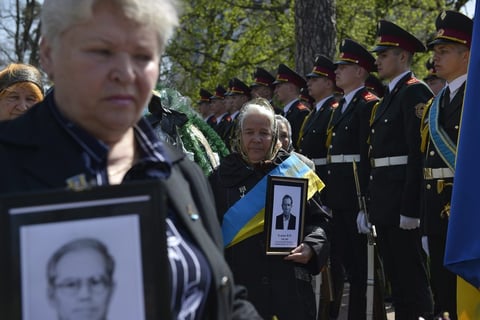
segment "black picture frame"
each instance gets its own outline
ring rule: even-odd
[[[300,244],[303,238],[306,201],[307,201],[308,179],[278,176],[269,176],[267,182],[267,188],[265,212],[266,244],[266,255],[287,255]],[[288,221],[283,220],[284,214],[282,207],[284,198],[288,202],[286,198],[290,197],[291,203],[291,212]]]
[[[115,263],[115,271],[113,275],[114,285],[109,302],[108,318],[117,319],[123,318],[140,319],[170,319],[170,308],[171,294],[168,265],[166,231],[166,193],[160,181],[145,181],[109,186],[102,186],[83,191],[58,190],[29,193],[6,195],[0,197],[0,254],[3,258],[0,264],[0,279],[1,295],[0,314],[7,315],[4,319],[57,319],[56,311],[52,306],[50,291],[55,286],[47,278],[47,262],[51,260],[54,252],[67,243],[86,238],[98,240],[107,247]],[[82,288],[86,285],[89,278],[84,278]],[[43,295],[47,306],[41,306]]]

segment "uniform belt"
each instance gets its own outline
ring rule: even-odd
[[[360,155],[358,154],[351,154],[343,155],[345,154],[341,154],[339,155],[329,155],[327,158],[327,162],[330,163],[349,163],[354,162],[352,161],[359,162],[360,160]]]
[[[312,160],[316,166],[325,165],[326,165],[327,161],[327,159],[325,158],[313,158]]]
[[[408,156],[404,155],[405,156],[382,157],[384,158],[371,158],[371,164],[372,168],[383,167],[387,166],[404,165],[408,163]]]
[[[447,168],[424,168],[424,176],[425,180],[439,179],[446,178],[451,178],[455,177],[453,172],[450,168],[446,167]]]

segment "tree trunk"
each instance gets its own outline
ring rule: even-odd
[[[323,54],[332,59],[334,59],[336,38],[336,12],[335,8],[336,4],[336,0],[295,0],[295,23],[296,45],[295,64],[296,62],[296,71],[303,75],[311,72],[316,55]]]

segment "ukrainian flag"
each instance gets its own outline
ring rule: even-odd
[[[478,140],[480,133],[480,94],[478,88],[480,81],[480,22],[477,17],[474,20],[473,33],[463,111],[457,153],[451,212],[448,230],[445,256],[444,261],[446,267],[459,276],[457,283],[457,304],[458,316],[459,320],[480,319],[480,202],[479,198],[480,174],[480,151]],[[480,13],[480,1],[476,1],[476,16]]]
[[[264,215],[267,187],[268,176],[280,176],[302,178],[308,178],[308,186],[307,199],[310,199],[317,192],[324,188],[324,184],[316,174],[303,162],[296,155],[292,154],[284,161],[261,180],[242,198],[235,203],[226,213],[223,218],[222,230],[225,247],[230,247],[254,235],[262,232],[264,227]]]

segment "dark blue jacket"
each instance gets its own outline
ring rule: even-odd
[[[54,117],[46,99],[30,109],[26,114],[14,120],[0,123],[0,194],[15,192],[26,192],[67,187],[66,179],[87,172],[85,162],[82,156],[83,150],[76,141],[59,124]],[[232,274],[223,256],[223,243],[212,194],[210,187],[203,173],[197,165],[185,159],[183,155],[166,146],[166,151],[173,164],[171,174],[165,181],[169,202],[190,235],[192,240],[205,255],[212,271],[212,286],[207,304],[207,319],[260,319],[252,305],[243,299],[245,291],[234,285]],[[199,213],[199,219],[195,220],[191,219],[189,213],[192,209]]]

